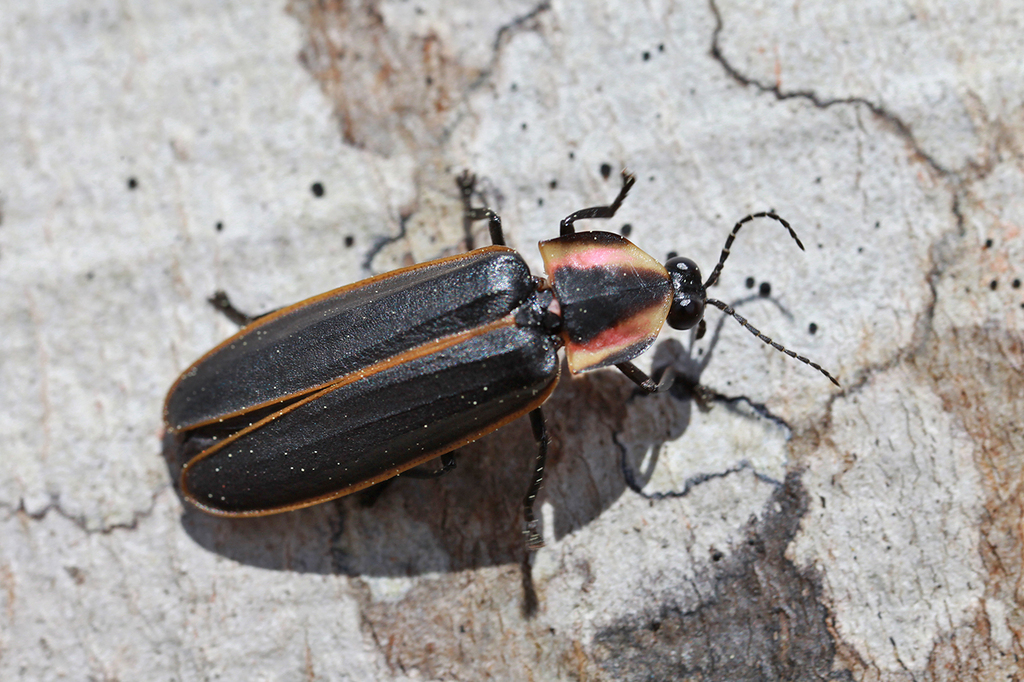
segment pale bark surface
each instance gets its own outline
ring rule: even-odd
[[[0,16],[0,680],[289,680],[496,679],[507,680],[1024,680],[1024,287],[1024,9],[880,2],[698,3],[363,2],[91,3],[30,3]],[[218,288],[250,312],[272,309],[366,276],[465,249],[455,176],[473,170],[513,244],[540,274],[536,241],[552,237],[565,213],[613,198],[622,166],[640,178],[617,218],[592,229],[632,227],[631,240],[659,259],[675,250],[710,270],[735,219],[773,208],[801,233],[804,254],[770,221],[744,227],[713,296],[734,304],[756,327],[839,375],[843,388],[765,346],[713,309],[705,340],[666,331],[650,357],[700,379],[708,410],[685,390],[643,398],[615,371],[564,378],[547,408],[554,446],[542,499],[548,546],[524,563],[519,509],[535,450],[525,419],[463,450],[457,471],[437,481],[398,480],[369,508],[354,499],[250,522],[212,519],[184,506],[174,490],[161,421],[162,396],[180,371],[234,329],[204,302]]]

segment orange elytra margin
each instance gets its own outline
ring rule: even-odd
[[[169,401],[181,382],[196,368],[213,356],[266,324],[306,306],[413,271],[467,259],[471,256],[476,257],[482,252],[516,252],[507,246],[488,246],[474,251],[403,268],[371,277],[349,285],[343,286],[274,311],[247,325],[203,355],[179,375],[169,390],[164,402],[163,411],[165,426],[169,433],[176,434],[197,429],[233,419],[276,405],[285,403],[317,393],[335,384],[339,379],[315,385],[303,390],[287,395],[280,396],[272,400],[254,404],[235,412],[223,414],[218,417],[183,425],[173,425],[168,422]]]
[[[228,446],[237,439],[256,430],[296,408],[316,400],[325,394],[384,371],[399,364],[415,360],[453,347],[468,340],[505,327],[513,327],[517,325],[512,314],[490,324],[448,336],[422,345],[371,366],[345,375],[322,387],[317,387],[313,394],[288,405],[281,410],[233,434],[224,440],[202,451],[183,466],[180,477],[181,490],[184,497],[192,504],[209,514],[224,517],[255,517],[295,510],[339,498],[371,486],[393,477],[405,471],[472,442],[504,426],[535,409],[545,402],[558,383],[557,373],[546,389],[540,393],[524,407],[456,441],[387,470],[376,476],[330,493],[292,504],[265,509],[236,512],[228,512],[206,505],[190,493],[186,480],[190,466]]]

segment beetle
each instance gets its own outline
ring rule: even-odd
[[[611,204],[575,211],[560,222],[560,237],[539,243],[547,278],[533,276],[520,254],[506,246],[500,217],[490,209],[472,207],[475,178],[467,172],[458,178],[467,230],[473,221],[486,220],[493,245],[371,277],[248,321],[223,298],[220,307],[247,326],[197,360],[171,386],[164,405],[164,423],[188,454],[179,478],[183,497],[201,510],[218,516],[245,517],[283,512],[331,500],[381,482],[452,451],[528,414],[539,451],[523,507],[526,542],[531,551],[544,545],[533,507],[542,482],[549,439],[541,409],[560,377],[559,349],[563,348],[572,374],[614,365],[646,393],[667,389],[674,379],[671,369],[655,381],[630,362],[653,344],[663,324],[703,336],[706,305],[717,306],[766,343],[839,382],[821,366],[769,339],[723,302],[707,297],[706,290],[717,281],[739,229],[760,216],[780,223],[803,250],[793,227],[772,212],[750,214],[734,225],[712,274],[702,283],[698,266],[686,257],[672,257],[663,265],[620,235],[599,231],[575,232],[577,220],[613,218],[636,179],[623,170],[621,190]],[[442,473],[454,464],[445,456]]]

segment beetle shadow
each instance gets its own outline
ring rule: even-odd
[[[616,436],[625,428],[631,404],[637,401],[656,401],[669,407],[673,414],[669,431],[659,434],[662,442],[682,437],[689,426],[694,406],[702,408],[700,376],[712,358],[722,327],[718,325],[704,351],[696,350],[693,333],[687,348],[676,339],[665,340],[654,346],[651,375],[657,379],[671,367],[677,375],[670,390],[660,394],[646,394],[620,373],[612,371],[587,374],[569,381],[570,389],[562,391],[549,402],[561,416],[554,430],[560,445],[546,481],[546,498],[554,509],[552,536],[562,538],[582,528],[614,503],[631,484],[623,474],[621,447]],[[656,463],[655,458],[649,461],[652,470]]]
[[[633,428],[627,438],[624,432],[616,432],[615,438],[620,454],[620,470],[626,484],[633,492],[649,499],[685,496],[694,487],[704,482],[749,468],[749,464],[744,462],[727,469],[699,473],[686,480],[680,489],[666,492],[647,492],[645,488],[657,469],[664,445],[680,438],[690,424],[693,405],[705,413],[716,407],[724,408],[737,419],[771,423],[787,431],[791,428],[782,418],[772,413],[766,405],[742,395],[727,395],[697,382],[689,375],[674,385],[666,397],[654,396],[650,399],[662,401],[661,408],[652,408],[661,418],[653,424],[647,423],[641,428]],[[780,482],[765,478],[767,482],[776,483]]]
[[[597,423],[586,423],[566,434],[566,418],[561,419],[562,452],[554,471],[546,480],[548,498],[555,509],[553,535],[560,538],[578,530],[615,502],[626,489],[649,499],[684,496],[701,483],[750,467],[746,462],[727,469],[700,473],[687,480],[679,490],[652,493],[644,490],[657,468],[664,444],[684,437],[692,422],[694,409],[706,411],[720,406],[739,419],[771,423],[788,431],[789,426],[765,406],[742,395],[726,395],[700,383],[702,373],[711,363],[724,327],[736,322],[722,314],[712,329],[708,343],[698,349],[692,334],[687,346],[675,339],[667,339],[656,346],[652,360],[652,376],[658,377],[671,366],[677,377],[669,391],[649,395],[615,372],[595,373],[573,383],[573,387],[602,384],[600,393],[613,394],[617,385],[620,396],[617,405],[596,409]],[[594,405],[598,400],[586,394],[586,388],[578,388],[583,395],[552,399],[562,415],[570,414],[584,403]],[[753,294],[730,303],[737,309],[753,301],[766,299],[788,317],[790,312],[773,298]],[[570,450],[578,450],[581,456],[575,458]],[[629,444],[622,436],[629,430]]]
[[[522,564],[527,556],[522,531],[522,501],[533,469],[536,447],[528,419],[520,419],[495,433],[457,451],[457,468],[440,478],[423,480],[402,475],[373,488],[327,503],[280,514],[249,518],[224,518],[207,515],[182,500],[182,528],[200,547],[243,564],[267,569],[315,573],[394,577],[463,570],[494,565]],[[164,437],[164,455],[180,499],[180,464],[191,453],[171,436]]]
[[[378,491],[377,487],[324,504],[271,516],[239,519],[212,517],[183,502],[182,528],[202,548],[240,563],[266,569],[355,576],[400,577],[514,564],[528,565],[523,533],[522,500],[531,480],[537,448],[528,420],[522,418],[457,452],[457,468],[441,478],[424,480],[398,476]],[[561,383],[544,407],[552,439],[544,485],[539,499],[546,521],[544,532],[548,540],[563,538],[592,522],[628,489],[640,492],[656,467],[661,444],[682,437],[690,424],[694,405],[703,410],[717,401],[747,417],[751,411],[736,408],[743,398],[729,398],[701,386],[699,377],[711,360],[727,316],[721,316],[702,354],[671,338],[655,346],[653,364],[654,374],[671,365],[677,373],[677,383],[666,393],[648,396],[617,371],[594,372],[571,378],[563,363]],[[618,440],[633,401],[660,401],[670,414],[669,428],[648,436],[649,452],[626,451]],[[170,436],[164,437],[164,456],[178,495],[181,463],[194,453]],[[733,303],[736,308],[758,297],[751,296]]]

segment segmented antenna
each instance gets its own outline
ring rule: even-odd
[[[743,218],[736,223],[727,239],[717,264],[708,279],[704,285],[705,289],[709,288],[715,284],[727,258],[730,254],[730,249],[738,232],[743,225],[757,218],[763,217],[772,219],[778,222],[787,229],[791,237],[794,239],[801,250],[805,250],[803,245],[793,229],[787,221],[776,214],[772,212],[758,212],[747,216]]]
[[[841,386],[837,379],[818,364],[786,348],[773,340],[751,325],[745,318],[740,315],[730,306],[721,301],[714,299],[707,299],[706,303],[716,306],[735,319],[750,332],[762,341],[779,351],[791,357],[804,363],[817,370],[827,377],[831,382],[837,386]]]

